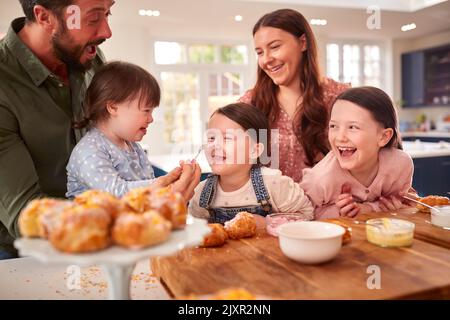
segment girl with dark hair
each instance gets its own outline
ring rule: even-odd
[[[270,136],[267,118],[258,107],[243,103],[236,103],[220,108],[213,113],[208,124],[206,150],[206,157],[212,169],[213,174],[197,186],[194,197],[190,204],[189,210],[191,214],[197,217],[209,219],[210,222],[221,223],[231,219],[238,213],[244,211],[264,217],[273,212],[295,212],[308,220],[313,219],[313,208],[311,202],[300,187],[290,177],[282,175],[280,171],[261,166],[260,158],[267,149]]]
[[[133,188],[149,186],[150,184],[162,186],[177,180],[181,173],[182,168],[177,168],[167,175],[159,179],[156,184],[153,169],[143,149],[137,142],[142,140],[147,132],[147,127],[153,122],[152,111],[160,104],[160,89],[155,77],[139,66],[123,62],[111,62],[102,67],[95,75],[87,91],[84,108],[85,118],[74,125],[78,128],[88,127],[89,131],[80,141],[73,150],[67,168],[68,180],[66,197],[71,198],[89,189],[96,189],[105,191],[120,197]],[[188,175],[191,170],[194,176],[188,176],[187,194],[186,198],[191,197],[193,190],[199,181],[200,169],[195,162],[183,166],[183,174]],[[185,166],[191,166],[185,170]]]
[[[326,135],[329,112],[332,103],[338,94],[348,88],[348,85],[341,84],[320,75],[316,44],[313,33],[307,21],[299,12],[289,9],[282,9],[267,14],[260,18],[253,30],[254,44],[258,59],[257,82],[253,89],[248,92],[239,100],[256,106],[262,110],[268,119],[271,128],[279,130],[279,149],[280,157],[279,162],[282,173],[289,176],[297,182],[302,180],[302,169],[306,167],[312,167],[328,153],[329,147]]]
[[[411,157],[401,150],[401,142],[396,111],[389,96],[380,89],[373,87],[361,87],[348,90],[338,96],[332,108],[328,136],[332,151],[312,169],[305,169],[301,186],[316,206],[315,213],[316,219],[344,216],[353,217],[360,213],[395,210],[411,205],[401,197],[411,190],[414,166]]]

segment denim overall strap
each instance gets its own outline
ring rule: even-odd
[[[255,166],[251,171],[251,182],[259,205],[244,207],[224,207],[210,208],[215,195],[215,191],[217,187],[218,179],[218,175],[210,175],[206,181],[200,196],[199,205],[201,207],[207,209],[210,215],[209,222],[212,223],[224,223],[227,221],[232,219],[238,213],[244,211],[254,214],[260,215],[264,217],[267,215],[272,213],[272,207],[269,201],[270,197],[265,186],[261,173],[261,168]]]
[[[199,206],[208,210],[209,210],[210,205],[214,197],[217,184],[218,180],[218,176],[213,174],[211,174],[206,180],[205,185],[201,193],[199,202]]]
[[[265,186],[261,171],[261,167],[257,166],[254,166],[251,170],[251,179],[253,187],[257,200],[261,205],[262,209],[267,212],[271,212],[272,210],[272,206],[270,202],[270,197],[267,190],[266,186]]]
[[[221,208],[223,207],[211,208],[209,211],[210,215],[209,219],[209,223],[219,223],[223,224],[227,221],[232,219],[240,212],[247,212],[252,214],[256,214],[264,217],[273,212],[268,212],[264,211],[260,205],[255,206],[245,207],[237,207],[229,208],[231,207]]]

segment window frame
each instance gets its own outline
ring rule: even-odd
[[[359,63],[359,80],[360,86],[365,85],[366,78],[364,74],[364,68],[365,64],[364,55],[364,46],[368,45],[371,46],[378,46],[380,51],[380,66],[379,87],[384,90],[386,90],[387,82],[385,77],[387,64],[386,63],[386,46],[383,41],[371,40],[358,40],[336,39],[327,39],[325,46],[325,62],[326,74],[328,77],[328,52],[327,48],[329,44],[337,44],[339,49],[339,79],[335,81],[343,82],[344,80],[343,68],[344,64],[343,54],[344,50],[343,49],[344,45],[357,45],[359,49],[360,58]]]
[[[232,40],[188,39],[183,39],[159,37],[150,39],[150,68],[151,72],[162,86],[161,75],[163,72],[184,73],[193,73],[198,74],[199,83],[198,92],[200,107],[200,122],[202,125],[201,132],[202,136],[206,130],[206,124],[209,119],[208,114],[208,99],[210,90],[209,77],[210,74],[222,74],[227,72],[241,74],[243,85],[242,95],[250,88],[252,79],[256,76],[256,71],[255,67],[256,61],[253,54],[254,50],[250,42],[246,41]],[[177,42],[188,47],[190,45],[201,45],[205,44],[217,46],[227,45],[228,46],[235,46],[242,45],[247,47],[247,63],[241,64],[228,64],[219,62],[209,63],[191,63],[188,61],[184,63],[172,64],[156,64],[155,49],[155,43],[159,41],[166,42]],[[164,114],[164,108],[156,108],[154,114],[154,119],[155,123],[161,123],[165,129]],[[171,143],[165,142],[170,148],[178,143]],[[220,50],[216,50],[217,54],[216,60],[220,54]]]

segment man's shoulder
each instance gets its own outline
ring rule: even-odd
[[[5,38],[0,41],[0,87],[4,87],[8,85],[8,81],[12,81],[18,77],[22,72],[20,65],[17,60],[13,55],[10,50],[6,44]]]

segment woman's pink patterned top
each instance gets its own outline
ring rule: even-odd
[[[293,121],[285,111],[281,108],[279,117],[272,125],[272,129],[279,129],[279,168],[284,175],[291,177],[294,181],[299,182],[302,180],[302,172],[304,168],[308,167],[306,164],[306,155],[300,142],[294,132]],[[324,97],[326,105],[329,111],[336,96],[350,87],[350,85],[337,82],[329,78],[325,78],[323,83],[324,89]],[[238,101],[251,104],[253,93],[250,89]]]

